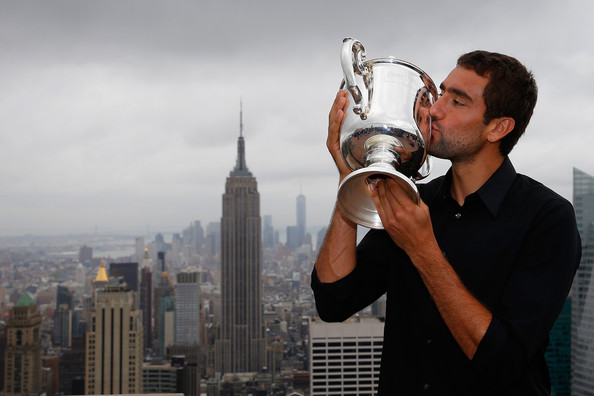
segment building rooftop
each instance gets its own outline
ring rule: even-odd
[[[23,307],[35,305],[35,301],[31,298],[29,294],[25,292],[25,293],[22,294],[18,300],[15,305],[17,307]]]

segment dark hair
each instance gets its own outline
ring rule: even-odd
[[[531,72],[515,58],[502,54],[478,50],[463,55],[457,60],[457,65],[464,68],[473,70],[479,75],[489,79],[484,91],[483,96],[486,108],[483,120],[485,124],[498,117],[510,117],[515,120],[515,128],[501,140],[500,150],[503,155],[509,154],[525,130],[531,118],[537,99],[538,88]]]

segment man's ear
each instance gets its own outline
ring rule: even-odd
[[[502,117],[491,120],[492,128],[488,135],[488,141],[492,143],[499,141],[505,137],[509,133],[514,129],[515,125],[515,120],[510,117]]]

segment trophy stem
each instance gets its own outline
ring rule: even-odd
[[[390,178],[396,181],[408,194],[412,200],[418,203],[420,199],[418,189],[411,179],[407,177],[403,174],[384,164],[383,166],[379,165],[373,165],[356,170],[345,177],[341,183],[338,190],[338,202],[340,209],[345,216],[356,223],[368,228],[379,229],[383,229],[382,223],[376,208],[370,196],[368,185],[370,183],[376,182],[378,178]]]

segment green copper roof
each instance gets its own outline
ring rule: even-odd
[[[30,306],[35,304],[34,300],[31,298],[29,294],[25,292],[25,293],[22,294],[16,303],[15,306],[20,307]]]

